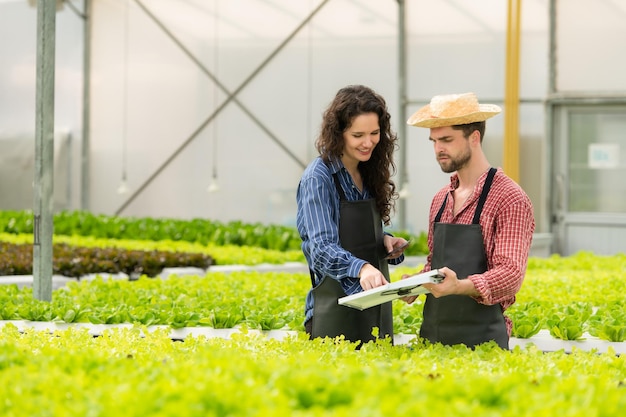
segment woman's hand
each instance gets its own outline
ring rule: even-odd
[[[363,265],[359,274],[361,287],[365,290],[372,289],[389,283],[383,274],[376,268],[370,264],[367,263]]]
[[[408,247],[409,243],[406,239],[399,237],[393,237],[385,234],[384,239],[384,245],[387,252],[385,259],[394,259],[399,257],[403,254],[405,249]]]

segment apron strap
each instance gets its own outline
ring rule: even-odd
[[[439,223],[445,207],[449,193],[447,193],[441,206],[434,220],[435,223]]]
[[[334,180],[335,186],[339,195],[341,201],[347,200],[343,189],[341,186],[337,173],[333,173],[335,174],[332,174]]]
[[[496,172],[496,168],[492,167],[490,169],[484,184],[473,219],[473,224],[479,224],[479,220],[482,213],[483,208],[494,177]]]

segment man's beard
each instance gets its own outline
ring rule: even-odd
[[[450,157],[449,164],[445,165],[445,166],[440,163],[441,170],[445,173],[451,173],[457,171],[466,166],[471,158],[471,152],[472,151],[468,150],[455,159],[451,158]]]

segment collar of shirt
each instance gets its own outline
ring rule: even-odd
[[[340,183],[344,191],[347,200],[350,201],[361,200],[371,198],[371,195],[366,185],[365,185],[362,193],[355,184],[351,176],[345,167],[340,158],[335,158],[330,161],[328,165],[331,175],[337,173],[339,177]]]
[[[458,173],[454,172],[450,177],[449,191],[451,192],[455,191],[458,187],[460,183]],[[487,170],[478,178],[474,188],[474,194],[476,194],[477,189],[481,190],[486,180],[489,170]],[[497,173],[501,171],[501,168],[497,168]]]

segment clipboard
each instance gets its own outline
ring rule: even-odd
[[[364,310],[370,307],[378,305],[403,297],[429,293],[429,290],[422,286],[426,283],[440,283],[445,277],[436,270],[430,271],[415,275],[408,278],[337,299],[339,304],[360,310]]]

